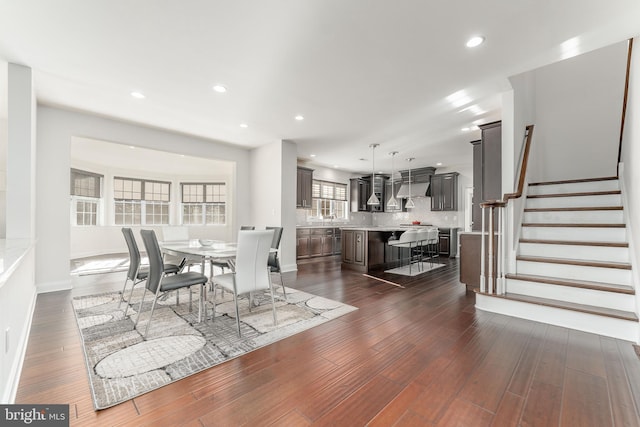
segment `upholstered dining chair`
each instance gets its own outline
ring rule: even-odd
[[[273,227],[267,226],[266,229],[269,230],[273,230],[274,232],[271,249],[277,250],[269,253],[268,261],[268,265],[270,273],[278,273],[280,279],[280,283],[282,287],[285,301],[286,301],[286,290],[283,279],[281,270],[280,263],[278,256],[280,243],[282,236],[283,231],[283,227]]]
[[[161,251],[154,230],[141,230],[141,234],[143,241],[149,260],[149,273],[146,282],[145,291],[141,300],[135,324],[137,326],[145,297],[148,289],[154,296],[149,319],[143,337],[146,338],[152,318],[156,303],[159,297],[165,293],[183,288],[190,288],[193,286],[199,286],[203,287],[208,281],[207,276],[201,273],[195,272],[178,273],[170,276],[165,276],[163,270],[163,260]],[[191,292],[189,292],[190,298],[190,308],[191,306]],[[200,301],[201,305],[205,301]]]
[[[128,301],[131,301],[132,294],[135,286],[148,278],[149,271],[148,267],[143,267],[141,264],[141,256],[133,232],[131,228],[124,227],[122,230],[127,246],[130,260],[126,278],[124,283],[118,308],[119,309],[123,301],[128,281],[132,282],[131,290],[130,291]],[[180,268],[177,264],[165,263],[163,265],[163,270],[164,274],[174,274],[178,272]],[[124,315],[126,317],[129,306],[127,303]]]
[[[221,261],[211,260],[211,275],[213,275],[213,268],[214,266],[220,268],[224,275],[225,269],[229,268],[227,261]],[[255,226],[241,226],[240,230],[255,230]]]
[[[241,333],[238,300],[239,295],[249,294],[249,298],[252,292],[263,290],[270,290],[271,296],[274,325],[277,326],[277,319],[273,287],[268,266],[268,258],[274,234],[273,230],[259,230],[255,231],[243,230],[238,233],[236,260],[229,262],[233,272],[212,277],[213,285],[213,318],[215,322],[215,291],[218,286],[232,292],[234,297],[237,328],[238,336],[242,336]],[[252,302],[250,297],[249,308],[251,309]]]

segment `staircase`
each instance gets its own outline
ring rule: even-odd
[[[506,275],[506,293],[502,295],[477,294],[477,306],[486,310],[637,342],[639,328],[627,237],[618,178],[602,178],[529,184],[516,260],[516,273]]]

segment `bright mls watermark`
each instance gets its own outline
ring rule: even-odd
[[[52,405],[38,405],[13,404],[9,405],[0,405],[0,426],[35,426],[58,427],[69,427],[69,405],[58,404]]]

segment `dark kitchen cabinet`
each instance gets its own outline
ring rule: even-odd
[[[297,182],[296,207],[305,208],[311,208],[312,200],[312,192],[313,170],[308,168],[299,167],[297,169]]]
[[[306,258],[310,258],[310,250],[309,246],[310,236],[310,229],[298,229],[296,233],[296,239],[297,243],[296,250],[296,259]]]
[[[341,232],[339,228],[329,227],[306,227],[297,229],[297,246],[296,259],[324,256],[340,254],[341,250]]]
[[[439,234],[438,251],[440,256],[448,257],[452,258],[456,257],[457,253],[457,246],[458,228],[439,228]]]
[[[473,182],[472,219],[472,231],[481,231],[482,214],[480,204],[486,201],[493,200],[502,200],[501,150],[501,121],[497,121],[479,126],[481,130],[481,140],[470,142],[473,146]]]
[[[360,178],[350,179],[350,194],[351,212],[367,212],[368,208],[367,201],[370,195],[371,191],[370,181]]]
[[[457,211],[458,187],[458,172],[452,172],[450,173],[432,175],[430,183],[431,189],[431,211]]]
[[[365,263],[365,250],[366,246],[365,239],[365,231],[361,230],[342,230],[342,257],[343,263],[351,264],[364,265]]]
[[[351,208],[351,212],[383,212],[385,204],[385,184],[387,180],[387,177],[382,175],[376,175],[372,183],[371,176],[359,178],[351,179],[350,182]],[[373,189],[380,202],[378,205],[368,205],[367,202],[371,196],[372,192],[372,185],[373,185]]]

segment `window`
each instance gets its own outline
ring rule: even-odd
[[[114,191],[115,225],[169,225],[170,183],[158,181],[136,179],[119,177],[114,177]]]
[[[317,180],[313,180],[312,185],[312,204],[311,215],[317,217],[339,219],[347,219],[347,185],[339,183]]]
[[[103,176],[91,172],[75,169],[71,169],[70,180],[71,210],[71,225],[84,226],[98,225],[99,223],[102,193],[102,182]]]
[[[182,223],[193,225],[209,225],[213,224],[218,225],[224,225],[226,222],[226,183],[182,183]]]

